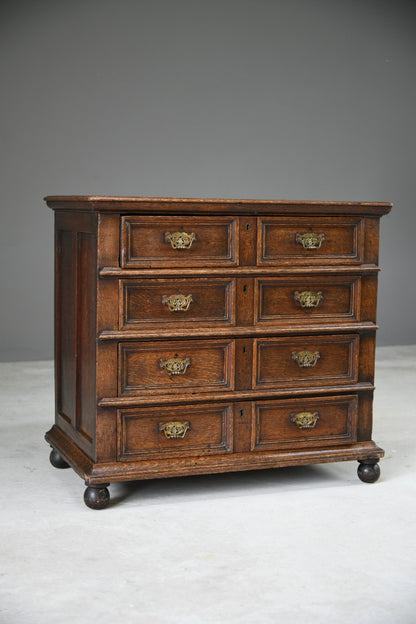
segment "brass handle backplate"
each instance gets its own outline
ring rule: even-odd
[[[164,433],[165,437],[169,439],[173,439],[184,438],[186,434],[190,428],[190,423],[186,421],[181,422],[179,421],[171,421],[164,423],[159,423],[159,431]]]
[[[325,239],[325,234],[323,233],[306,232],[302,234],[298,233],[296,235],[296,242],[302,245],[304,249],[310,250],[317,249],[321,247],[322,243]]]
[[[191,357],[180,357],[176,355],[167,359],[160,359],[160,368],[166,371],[169,376],[176,375],[181,375],[185,374],[188,368],[191,364]]]
[[[177,312],[188,311],[189,307],[193,300],[192,293],[186,296],[182,294],[175,294],[171,295],[162,295],[162,304],[165,304],[171,312]]]
[[[302,308],[311,308],[318,307],[323,298],[323,295],[321,291],[294,291],[294,298],[297,303],[299,303]]]
[[[290,421],[294,424],[300,429],[311,429],[315,427],[319,418],[319,412],[311,412],[305,411],[302,412],[291,414]]]
[[[304,350],[296,352],[292,352],[292,359],[301,367],[314,367],[320,357],[319,351],[313,351]]]
[[[170,242],[172,249],[191,249],[192,243],[196,240],[196,236],[194,232],[190,233],[176,231],[178,232],[165,232],[165,242]]]

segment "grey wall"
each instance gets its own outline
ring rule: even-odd
[[[53,218],[42,199],[45,194],[110,194],[332,200],[395,201],[394,212],[382,220],[382,238],[378,344],[416,343],[415,316],[415,175],[416,47],[414,2],[395,0],[66,0],[3,0],[0,6],[1,148],[0,154],[2,299],[0,312],[2,359],[40,359],[52,357],[53,327]]]

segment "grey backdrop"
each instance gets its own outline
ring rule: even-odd
[[[43,359],[53,357],[53,217],[41,198],[47,194],[108,194],[332,200],[395,201],[393,212],[382,220],[381,265],[378,344],[415,343],[415,214],[413,202],[416,195],[415,145],[416,81],[415,2],[401,0],[70,0],[2,0],[0,7],[1,131],[1,260],[2,277],[0,318],[2,359]]]

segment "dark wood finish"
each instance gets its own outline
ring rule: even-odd
[[[154,267],[175,266],[179,267],[214,266],[223,265],[232,266],[238,264],[238,232],[236,219],[221,217],[214,218],[208,217],[199,218],[191,217],[133,217],[127,216],[122,218],[122,248],[121,267]],[[177,232],[184,232],[194,235],[189,247],[173,248],[166,235]]]
[[[130,461],[118,461],[94,462],[77,446],[55,426],[46,435],[46,440],[70,460],[70,465],[85,482],[91,485],[107,484],[112,482],[180,476],[196,474],[210,474],[246,470],[272,468],[287,466],[304,465],[355,460],[361,461],[361,458],[382,458],[385,452],[372,441],[330,447],[294,449],[256,453],[250,452],[229,453],[216,455],[205,454],[189,457],[178,457],[152,460]]]
[[[89,485],[86,489],[84,493],[84,501],[86,505],[92,509],[101,509],[105,508],[109,504],[110,498],[109,492],[106,486],[108,483],[104,484],[98,485]]]
[[[147,405],[170,405],[174,406],[186,403],[197,403],[206,402],[207,398],[213,401],[223,401],[225,397],[223,391],[209,393],[209,397],[204,393],[177,393],[159,395],[155,394],[139,394],[132,396],[123,396],[105,397],[98,400],[98,406],[105,408],[122,408]],[[299,396],[303,396],[306,390],[304,386],[297,387],[288,385],[278,387],[271,385],[250,390],[236,390],[232,393],[232,397],[227,396],[227,400],[240,401],[250,401],[265,398],[275,399]],[[363,383],[359,382],[355,384],[342,384],[311,386],[307,388],[308,396],[338,394],[344,392],[353,392],[366,393],[374,390],[374,385],[370,383]]]
[[[302,387],[356,383],[358,373],[358,359],[359,335],[341,334],[332,336],[306,336],[290,338],[270,338],[258,339],[254,350],[255,362],[253,369],[253,388],[268,387]],[[294,358],[294,354],[306,351],[319,354],[315,365],[301,366]]]
[[[379,218],[392,207],[386,203],[296,202],[264,200],[227,200],[164,198],[69,197],[46,197],[48,205],[56,211],[55,231],[56,265],[56,421],[46,438],[52,447],[51,463],[59,467],[70,466],[86,481],[85,503],[94,510],[109,504],[109,482],[352,460],[360,461],[359,478],[370,483],[378,478],[378,461],[384,452],[371,441],[378,260]],[[308,250],[296,237],[309,232],[325,235],[320,246]],[[320,352],[315,365],[301,367],[292,355],[302,351]]]
[[[377,462],[380,460],[376,459],[368,459],[366,460],[361,460],[357,469],[357,473],[361,481],[368,483],[373,483],[377,481],[380,475],[380,468]]]
[[[119,344],[119,395],[139,395],[146,392],[163,394],[190,391],[201,393],[213,391],[234,389],[234,380],[233,375],[235,370],[234,355],[234,341],[189,341],[185,342],[176,341],[151,343],[129,342]],[[181,358],[184,363],[182,371],[175,374],[169,374],[164,363],[175,357]]]
[[[220,324],[233,325],[235,321],[235,280],[224,279],[218,278],[214,280],[201,278],[197,280],[188,280],[180,279],[162,280],[120,281],[121,294],[120,299],[120,328],[129,328],[140,325],[150,327],[168,325],[203,325]],[[164,299],[175,295],[190,298],[189,308],[172,312]]]
[[[52,449],[49,456],[50,462],[55,468],[61,469],[65,469],[70,467],[69,465],[62,457],[56,449]]]
[[[335,215],[356,215],[381,216],[390,212],[392,204],[388,202],[334,202],[244,199],[236,200],[232,199],[141,197],[78,196],[46,196],[45,200],[49,207],[55,210],[71,210],[90,211],[103,213],[108,212],[143,214],[195,214],[216,213],[254,215],[260,214],[283,215]]]
[[[232,452],[233,434],[232,405],[215,403],[195,406],[184,405],[175,409],[167,408],[138,409],[126,411],[120,410],[118,414],[118,460],[148,459],[155,457],[170,457],[198,455],[210,453],[215,454]],[[183,437],[173,438],[167,438],[161,429],[162,425],[170,422],[186,422],[189,428]]]
[[[95,391],[95,341],[91,338],[95,335],[96,322],[95,318],[97,283],[97,215],[80,213],[75,215],[66,212],[56,213],[55,230],[55,343],[56,417],[60,427],[75,439],[84,451],[93,456],[96,400]]]
[[[356,441],[357,401],[357,396],[351,395],[342,395],[335,397],[305,397],[283,401],[259,402],[255,404],[252,423],[252,437],[251,450],[258,451],[297,447],[330,446]],[[315,414],[317,419],[316,424],[309,428],[300,428],[293,420],[296,414],[305,412]]]
[[[302,264],[306,265],[328,263],[346,264],[351,263],[360,263],[362,258],[363,229],[364,223],[361,218],[347,218],[333,217],[319,218],[314,216],[309,218],[300,217],[295,220],[286,218],[265,218],[259,219],[258,230],[261,234],[258,238],[258,263],[276,264],[281,263]],[[305,249],[297,240],[297,235],[312,232],[324,236],[319,248]]]
[[[256,324],[264,324],[279,325],[283,323],[311,323],[334,322],[338,323],[356,321],[359,317],[360,287],[361,277],[339,276],[315,276],[304,275],[293,278],[287,277],[268,277],[256,279],[256,293],[255,300],[258,306],[256,313]],[[310,292],[319,294],[314,305],[309,307],[303,306],[299,294]]]
[[[231,333],[236,337],[282,335],[325,334],[331,334],[341,327],[326,322],[318,325],[304,323],[274,326],[265,325],[261,327],[244,326],[234,326]],[[98,334],[101,342],[117,340],[139,340],[177,339],[183,338],[184,332],[183,328],[171,325],[167,327],[143,329],[115,330],[104,330]],[[226,327],[202,325],[197,327],[189,325],[186,329],[186,334],[190,338],[230,337],[230,329]],[[346,323],[342,325],[342,330],[346,332],[357,331],[372,332],[379,328],[374,322]]]

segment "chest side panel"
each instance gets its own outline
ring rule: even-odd
[[[56,408],[58,424],[68,434],[75,439],[78,445],[92,457],[94,450],[95,426],[95,366],[96,300],[97,216],[82,213],[75,215],[64,212],[56,215],[55,228],[55,265],[56,269],[55,284],[55,350]]]

